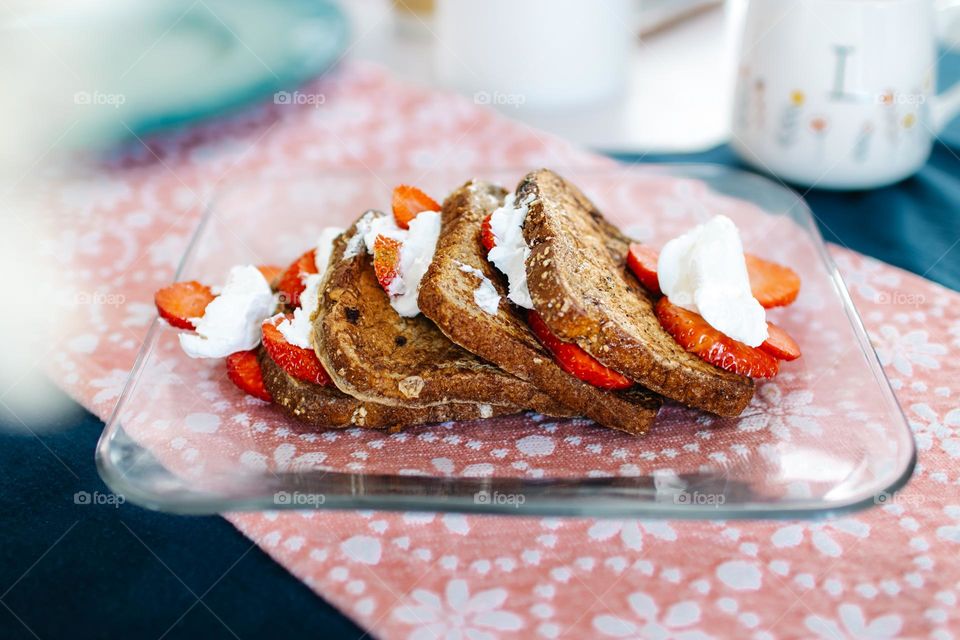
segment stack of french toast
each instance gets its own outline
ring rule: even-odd
[[[198,282],[179,282],[156,293],[157,310],[168,323],[185,331],[179,337],[187,356],[226,358],[227,375],[243,390],[318,428],[354,427],[393,430],[424,423],[470,420],[530,411],[557,417],[584,416],[603,426],[638,435],[648,431],[665,399],[722,416],[738,416],[752,400],[755,379],[776,376],[781,363],[801,356],[796,342],[781,328],[765,320],[764,308],[788,305],[798,296],[800,281],[793,269],[743,253],[734,223],[721,216],[658,250],[633,242],[607,220],[577,187],[547,168],[526,175],[513,192],[483,181],[469,181],[438,203],[414,186],[396,187],[389,212],[367,211],[348,229],[326,228],[314,247],[287,268],[236,266],[218,293]]]

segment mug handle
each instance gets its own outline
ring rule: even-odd
[[[960,81],[944,91],[934,96],[932,103],[931,116],[934,133],[939,135],[943,130],[960,112]],[[935,4],[939,19],[944,19],[953,14],[960,14],[960,0],[941,0]],[[953,39],[960,41],[960,34],[954,34]],[[955,42],[952,47],[959,47]]]

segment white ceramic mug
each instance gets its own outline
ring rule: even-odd
[[[960,110],[960,85],[936,96],[937,38],[932,0],[751,0],[746,14],[734,100],[731,144],[743,159],[755,167],[800,185],[839,189],[871,188],[891,183],[915,173],[927,160],[938,131]]]
[[[579,107],[599,103],[624,91],[631,47],[635,37],[630,0],[522,0],[437,0],[437,43],[435,49],[438,74],[444,84],[473,96],[477,103],[509,109],[524,106],[536,109]]]

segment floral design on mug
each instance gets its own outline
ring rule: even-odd
[[[859,163],[865,162],[869,155],[870,145],[874,132],[874,124],[870,121],[865,121],[861,128],[854,143],[852,154],[854,160]]]
[[[897,106],[894,99],[895,95],[893,89],[889,89],[881,95],[880,102],[883,108],[883,115],[886,127],[887,136],[892,144],[896,144],[899,140],[899,132],[898,121],[899,119]]]
[[[781,116],[778,137],[778,141],[782,147],[787,147],[792,146],[795,142],[798,125],[806,99],[804,92],[800,90],[795,90],[790,93],[788,105],[784,109]]]
[[[819,158],[823,159],[825,155],[825,146],[824,142],[829,130],[829,123],[825,116],[819,115],[812,118],[809,123],[809,128],[815,137],[817,148],[817,153]]]

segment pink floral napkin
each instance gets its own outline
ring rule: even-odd
[[[876,509],[822,522],[698,522],[476,517],[422,513],[302,512],[227,514],[228,519],[309,586],[379,638],[731,637],[949,637],[960,625],[960,370],[960,294],[847,250],[833,251],[914,431],[921,454],[915,478],[898,499]],[[51,238],[47,253],[72,279],[71,285],[100,303],[80,306],[80,318],[52,363],[56,379],[78,400],[102,417],[111,412],[153,315],[152,292],[169,281],[205,203],[218,186],[242,178],[332,168],[423,171],[499,166],[584,167],[606,161],[452,95],[407,87],[376,68],[353,64],[301,91],[325,94],[323,106],[264,105],[202,127],[137,144],[85,176],[74,176],[51,197],[71,222]],[[808,397],[767,385],[763,401],[776,408],[784,423],[801,425],[817,415]],[[276,459],[297,460],[295,444],[277,446]],[[200,454],[187,443],[169,443],[183,458]],[[441,464],[457,465],[463,461],[444,458]]]

